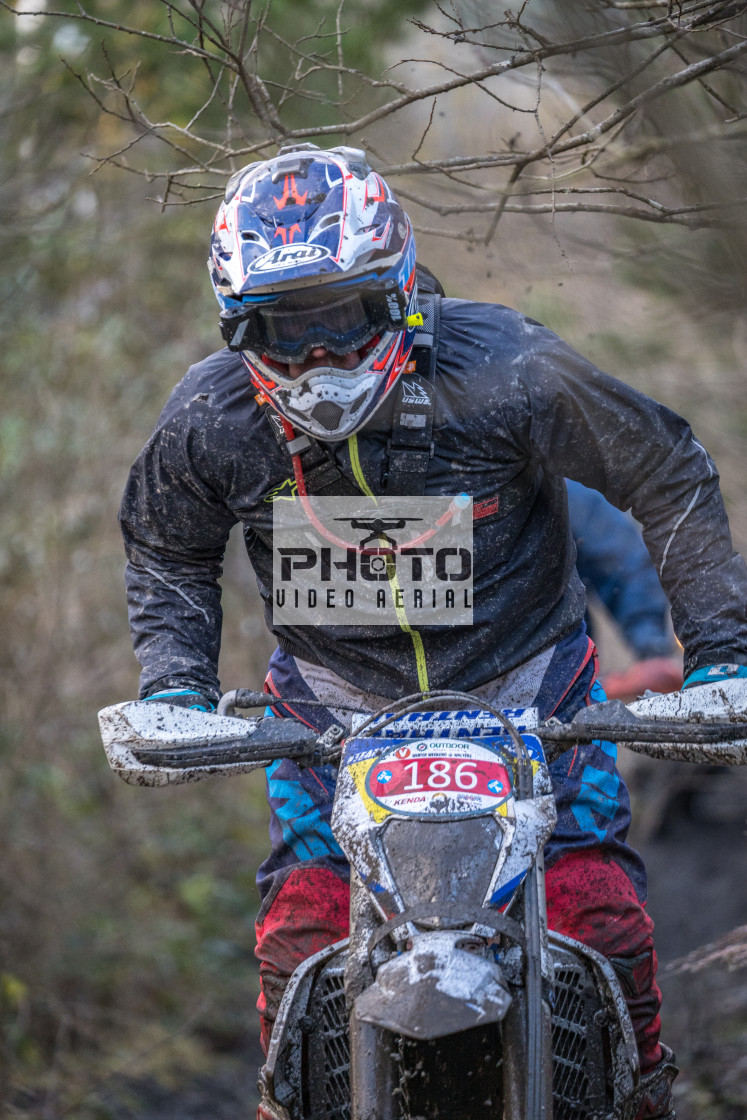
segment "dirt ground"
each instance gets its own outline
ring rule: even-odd
[[[747,1114],[747,892],[745,888],[745,804],[747,797],[747,772],[725,768],[708,774],[699,768],[657,763],[643,767],[626,757],[621,769],[632,772],[633,799],[645,810],[648,796],[658,804],[656,819],[650,814],[645,835],[635,823],[631,839],[645,857],[649,878],[649,911],[655,922],[660,984],[663,993],[662,1038],[675,1052],[682,1072],[675,1085],[678,1120],[742,1120]]]

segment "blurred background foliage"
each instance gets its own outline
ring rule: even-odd
[[[0,1116],[80,1118],[141,1115],[142,1097],[157,1103],[159,1090],[204,1072],[224,1059],[231,1071],[223,1107],[238,1107],[233,1076],[251,1092],[259,1062],[254,1005],[258,992],[254,959],[255,873],[267,847],[264,784],[260,776],[162,793],[132,789],[112,779],[100,746],[95,713],[106,704],[136,695],[138,670],[129,644],[116,514],[127,471],[173,385],[187,366],[220,346],[216,310],[205,267],[214,203],[159,212],[146,181],[95,163],[88,154],[128,143],[127,124],[101,112],[71,71],[91,66],[137,74],[138,90],[153,115],[192,115],[202,102],[203,87],[182,80],[182,59],[153,41],[108,35],[79,25],[0,12],[0,207],[3,213],[0,272],[1,365],[0,480],[3,514],[0,536],[0,704]],[[252,582],[233,545],[227,560],[225,681],[256,686],[263,679],[268,649]],[[371,65],[375,56],[372,20],[396,30],[392,0],[380,0],[354,22],[350,45],[357,64]],[[103,0],[88,6],[106,18],[167,32],[161,5]],[[334,26],[336,5],[285,0],[274,5],[274,19],[313,31],[325,17]],[[279,47],[272,66],[279,77],[290,62]],[[222,127],[226,109],[214,106],[214,128]],[[317,112],[325,117],[322,87]]]
[[[74,72],[134,74],[151,118],[192,116],[203,103],[206,90],[182,56],[158,43],[68,21],[0,11],[0,331],[0,490],[3,514],[0,536],[0,774],[0,1115],[45,1120],[142,1116],[142,1100],[211,1072],[225,1061],[230,1085],[250,1085],[257,1062],[252,924],[258,902],[253,876],[267,846],[262,778],[254,776],[163,791],[129,788],[110,776],[98,738],[96,710],[137,693],[137,668],[129,646],[116,512],[127,472],[171,387],[188,366],[218,347],[217,313],[204,265],[215,202],[160,211],[145,180],[91,159],[131,141],[128,123],[101,112]],[[655,230],[601,220],[529,219],[509,216],[498,240],[486,250],[423,234],[420,257],[441,275],[450,294],[500,300],[541,318],[604,367],[690,416],[721,466],[738,545],[747,543],[744,448],[747,420],[742,369],[747,343],[742,242],[709,231]],[[226,560],[223,687],[259,685],[269,649],[253,585],[234,540]],[[437,47],[415,40],[396,0],[365,0],[347,20],[346,62],[370,72]],[[297,35],[335,27],[339,5],[333,0],[274,0],[268,18]],[[147,0],[94,0],[88,11],[165,33],[166,9]],[[484,123],[466,94],[457,112],[435,123],[429,142],[480,129]],[[287,104],[299,121],[331,123],[322,72],[306,97]],[[422,121],[406,137],[384,129],[372,135],[380,149],[414,147]],[[280,88],[293,62],[278,42],[269,67]],[[226,107],[215,101],[202,117],[205,131],[224,129]],[[243,1115],[228,1088],[226,1118]],[[41,0],[12,6],[26,13],[45,9]],[[152,155],[147,138],[137,153],[143,167]],[[439,12],[424,1],[407,12]],[[75,12],[75,3],[65,0],[55,10]]]

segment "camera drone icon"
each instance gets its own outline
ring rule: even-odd
[[[386,519],[382,518],[367,519],[359,518],[347,518],[339,517],[334,520],[348,522],[353,529],[368,531],[369,535],[360,540],[358,548],[374,555],[391,555],[399,549],[396,539],[389,535],[389,531],[403,529],[408,521],[420,521],[424,519],[417,517],[407,517]],[[380,543],[378,547],[370,549],[364,549],[371,540],[376,540]]]

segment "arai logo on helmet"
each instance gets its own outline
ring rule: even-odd
[[[258,272],[262,273],[315,263],[323,259],[332,256],[330,250],[323,246],[311,245],[304,243],[298,243],[275,248],[252,262],[249,267],[249,272]]]

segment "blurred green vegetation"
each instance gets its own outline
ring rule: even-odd
[[[147,1076],[156,1087],[214,1067],[220,1055],[242,1054],[249,1085],[258,1062],[253,922],[258,904],[254,875],[267,849],[263,777],[254,776],[163,791],[131,789],[112,777],[101,749],[95,713],[107,704],[136,695],[138,669],[129,643],[116,512],[129,465],[146,438],[168,393],[188,365],[221,345],[205,261],[215,203],[158,212],[147,181],[94,163],[82,153],[115,149],[128,135],[123,123],[101,113],[59,56],[77,70],[93,67],[104,73],[102,39],[113,71],[123,75],[137,66],[137,82],[152,112],[193,114],[205,88],[182,81],[182,61],[152,41],[113,36],[77,25],[0,13],[1,264],[0,468],[0,620],[0,766],[0,1115],[29,1118],[138,1116],[134,1085]],[[267,649],[251,575],[235,575],[226,590],[225,680],[256,687],[263,679]],[[165,30],[162,5],[97,0],[87,7],[105,17]],[[351,48],[358,63],[371,62],[371,20],[393,21],[395,6],[383,0],[352,21]],[[324,18],[334,26],[337,5],[286,0],[273,6],[274,19],[314,27]],[[291,62],[278,45],[274,69],[281,79]],[[209,128],[222,126],[226,108],[215,104]],[[109,1097],[123,1098],[134,1091],[133,1113]],[[232,545],[227,568],[238,569],[237,549]]]
[[[120,785],[109,772],[98,738],[95,712],[105,704],[136,695],[137,668],[129,646],[116,512],[129,463],[145,438],[171,385],[189,363],[214,348],[215,325],[204,265],[204,215],[160,217],[145,205],[141,189],[104,178],[75,188],[59,226],[28,237],[29,271],[4,301],[1,439],[3,527],[0,543],[1,683],[0,888],[4,902],[0,914],[0,1115],[99,1117],[100,1093],[119,1068],[131,1076],[199,1066],[198,1055],[230,1045],[241,1046],[252,1030],[256,992],[252,923],[258,902],[254,881],[266,830],[261,780],[239,779],[221,786],[145,792]],[[227,631],[238,647],[238,627],[255,608],[235,600]],[[261,681],[261,658],[248,655],[242,680]],[[86,221],[74,218],[76,191],[86,191]]]

